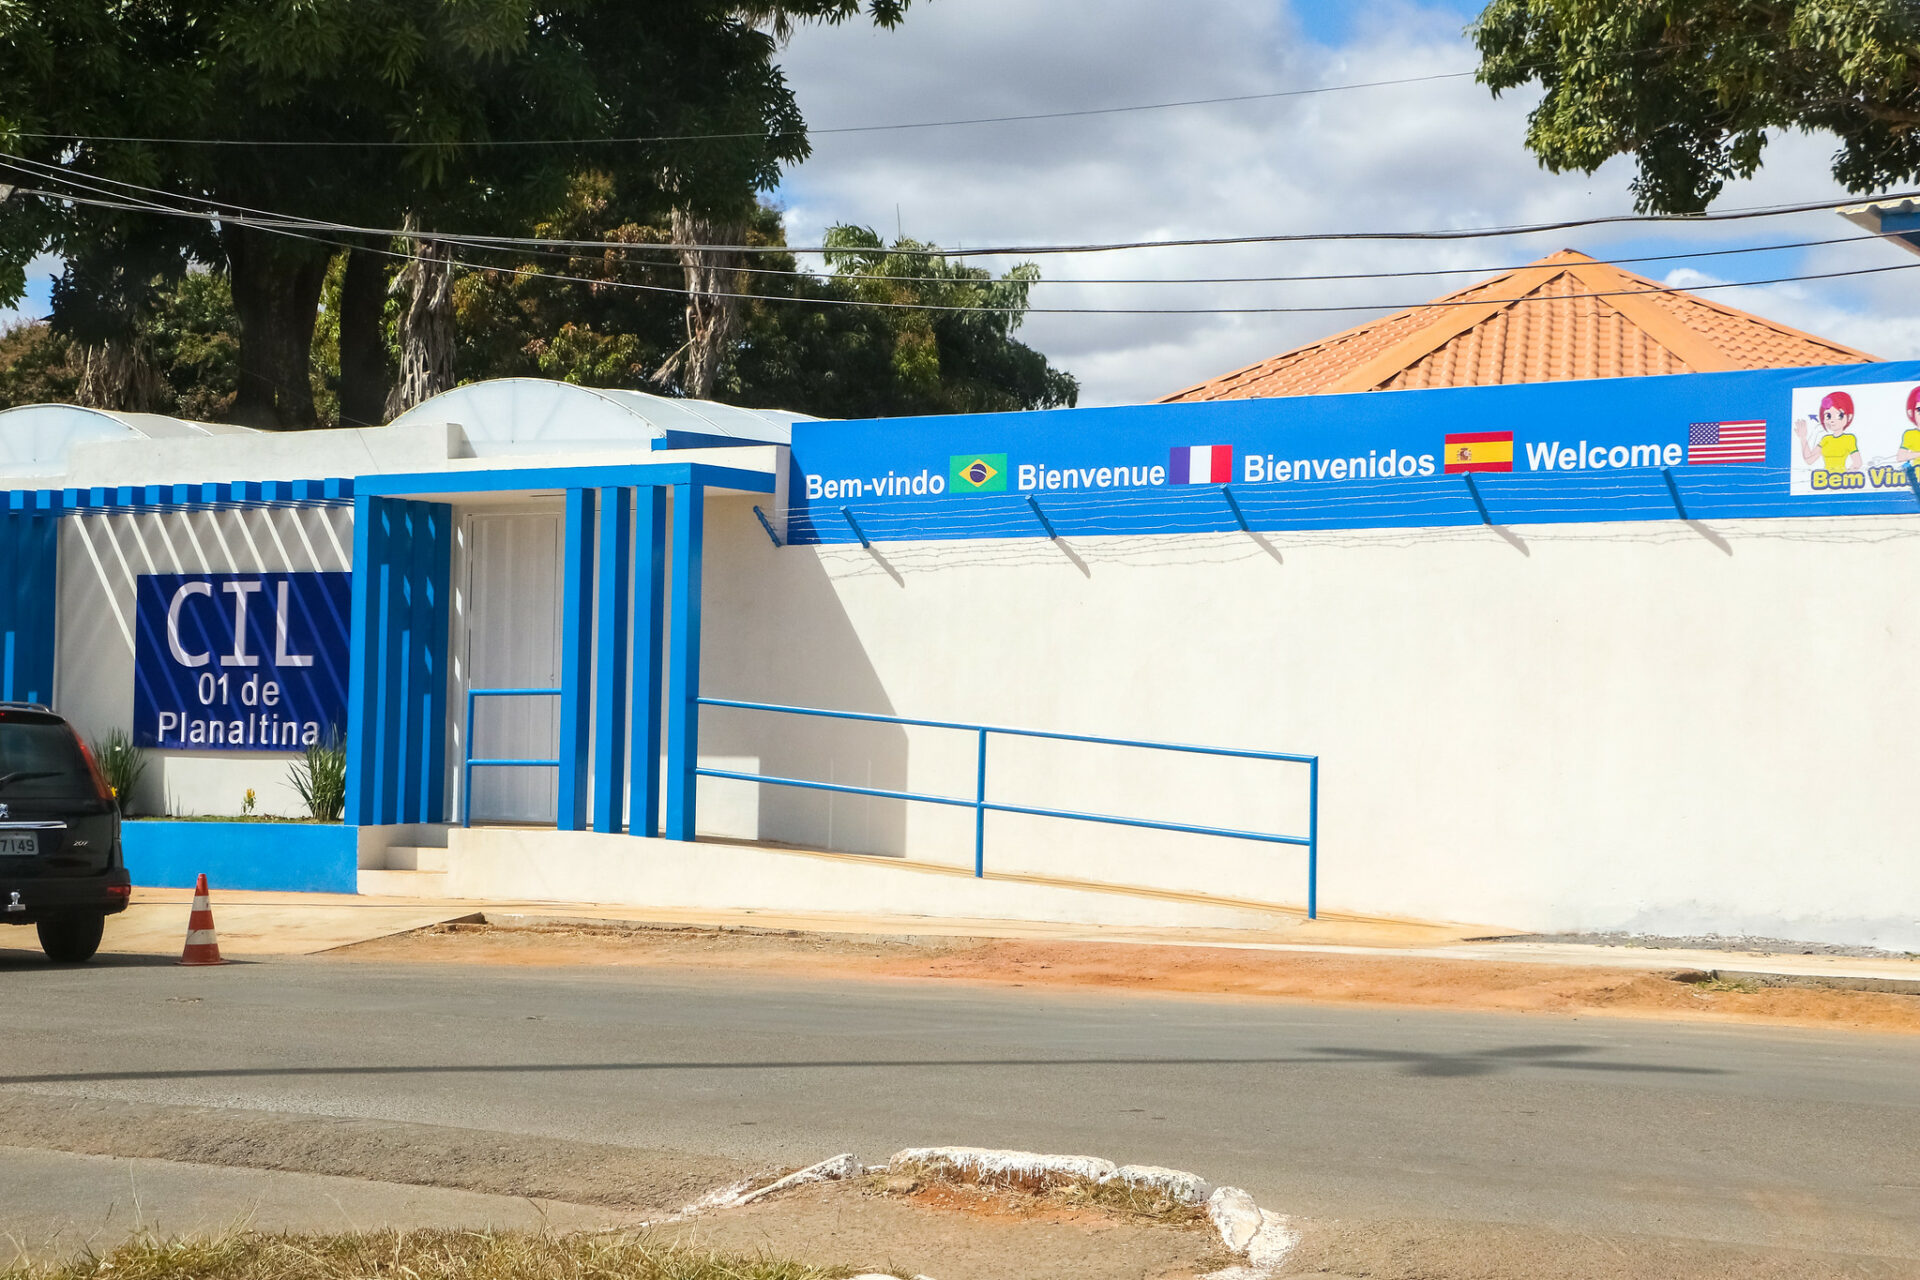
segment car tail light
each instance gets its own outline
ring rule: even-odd
[[[114,804],[116,800],[113,790],[107,782],[91,750],[79,734],[70,728],[75,742],[85,762],[98,798],[105,803]]]
[[[110,896],[123,897],[130,897],[131,891],[131,885],[113,884],[107,887],[107,892]]]

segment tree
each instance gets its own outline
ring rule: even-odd
[[[1030,262],[999,276],[924,253],[936,247],[910,239],[898,239],[890,249],[872,229],[841,225],[827,232],[829,274],[760,278],[755,292],[784,292],[795,300],[755,302],[722,397],[742,403],[768,405],[842,418],[1051,408],[1076,404],[1079,384],[1071,375],[1051,367],[1044,355],[1015,339],[1040,271]],[[777,263],[792,270],[791,257]]]
[[[674,258],[652,246],[671,242],[672,227],[635,221],[608,179],[600,175],[578,183],[564,212],[539,230],[555,240],[604,241],[604,249],[526,253],[509,269],[471,272],[456,281],[461,380],[509,376],[537,376],[795,410],[832,418],[1045,408],[1075,403],[1078,383],[1014,337],[1039,271],[1029,263],[1001,276],[902,250],[932,248],[904,239],[888,250],[870,229],[841,226],[829,229],[827,243],[835,246],[826,275],[800,270],[791,254],[754,254],[749,265],[714,266],[716,291],[755,297],[697,299],[696,305],[731,304],[738,316],[726,326],[696,327]],[[772,248],[785,243],[778,211],[761,205],[745,221],[737,242]],[[711,343],[710,385],[692,368],[691,344],[704,336]]]
[[[13,0],[0,6],[0,145],[98,193],[132,182],[229,211],[213,247],[191,222],[153,233],[154,216],[26,201],[27,213],[0,208],[0,303],[18,297],[23,263],[48,247],[69,259],[118,228],[157,240],[171,255],[160,286],[189,259],[225,265],[241,330],[237,417],[263,426],[309,426],[316,416],[306,366],[329,261],[344,248],[379,249],[354,237],[263,228],[240,212],[259,209],[375,228],[397,228],[410,214],[426,231],[516,231],[558,204],[576,174],[599,166],[630,190],[701,215],[731,215],[777,181],[781,167],[807,155],[804,121],[773,59],[775,40],[763,26],[869,17],[884,28],[899,22],[908,0],[790,0],[742,5],[728,0],[463,0],[195,0],[129,5],[117,0]],[[374,344],[363,328],[381,313],[358,287],[341,313],[340,351],[368,357]],[[348,357],[341,365],[343,406],[373,402],[356,381],[379,362]],[[149,298],[136,297],[118,317],[130,329]],[[143,137],[195,139],[193,143],[110,141]]]
[[[1851,192],[1870,192],[1920,177],[1920,6],[1909,0],[1492,0],[1471,32],[1482,59],[1478,77],[1496,93],[1538,81],[1547,92],[1530,117],[1527,145],[1551,171],[1592,171],[1615,154],[1633,155],[1638,170],[1632,187],[1641,211],[1698,212],[1715,199],[1727,181],[1756,173],[1771,130],[1795,129],[1830,133],[1840,140],[1832,174]]]
[[[136,329],[126,339],[125,354],[139,365],[146,409],[202,421],[226,421],[231,417],[238,381],[237,321],[224,276],[202,269],[187,271],[168,287],[154,291]],[[18,323],[0,333],[0,408],[32,403],[67,402],[106,408],[129,408],[124,404],[103,404],[87,384],[100,377],[101,348],[78,341],[43,321]]]

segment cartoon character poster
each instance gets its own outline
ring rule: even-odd
[[[1797,495],[1881,492],[1909,487],[1905,468],[1909,462],[1920,464],[1920,383],[1890,382],[1833,387],[1796,388],[1792,394],[1792,439],[1789,446],[1790,492]]]

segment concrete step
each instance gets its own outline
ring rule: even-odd
[[[390,870],[432,872],[445,872],[448,868],[449,851],[444,847],[405,845],[390,845],[384,852],[384,868]]]
[[[410,898],[440,898],[448,895],[448,874],[445,870],[373,869],[362,868],[357,873],[357,893],[364,895]]]

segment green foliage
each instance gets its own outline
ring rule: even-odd
[[[325,739],[307,746],[302,759],[289,766],[288,779],[313,819],[324,822],[340,821],[344,808],[346,769],[346,747],[337,732],[330,732]]]
[[[1592,171],[1615,154],[1632,155],[1638,168],[1633,187],[1640,210],[1695,213],[1709,205],[1727,181],[1756,173],[1770,132],[1789,129],[1833,134],[1840,142],[1832,173],[1850,191],[1867,192],[1920,178],[1920,5],[1902,0],[1491,0],[1471,32],[1482,58],[1479,79],[1497,92],[1538,81],[1547,93],[1530,118],[1527,145],[1551,171]]]
[[[1014,337],[1039,270],[1028,263],[996,279],[990,272],[895,250],[931,247],[905,239],[888,250],[871,230],[842,226],[829,230],[827,243],[836,247],[825,276],[800,271],[790,254],[756,255],[738,290],[773,299],[747,303],[743,332],[724,361],[715,396],[730,402],[835,417],[892,416],[1058,407],[1077,400],[1078,383]],[[538,227],[542,238],[605,241],[604,250],[528,255],[513,272],[475,272],[457,281],[455,295],[460,334],[460,379],[526,376],[674,394],[678,385],[655,381],[655,373],[686,340],[684,276],[679,263],[649,246],[670,241],[665,227],[645,220],[665,211],[622,201],[611,178],[599,173],[576,181],[561,212]],[[746,243],[771,247],[785,243],[778,212],[761,204],[747,222]],[[922,305],[957,307],[959,311],[915,310]]]
[[[997,278],[985,270],[898,251],[935,247],[904,238],[889,249],[871,229],[841,225],[828,230],[830,274],[756,277],[753,292],[785,293],[796,301],[756,302],[722,398],[837,418],[978,412],[1070,406],[1078,400],[1078,382],[1013,336],[1023,319],[1039,268],[1023,263]],[[791,270],[794,260],[783,257],[777,264]],[[888,306],[850,306],[849,302],[892,304]],[[923,306],[961,310],[919,310]]]
[[[45,321],[22,321],[0,330],[0,409],[39,403],[71,403],[79,390],[82,370],[75,345],[62,335],[55,334]]]
[[[157,282],[131,338],[139,360],[152,372],[155,388],[150,410],[202,421],[226,421],[231,417],[238,381],[237,322],[224,276],[203,270],[190,270],[168,284]],[[0,409],[25,404],[75,402],[80,393],[86,357],[86,344],[44,322],[24,322],[0,332]]]
[[[142,328],[149,358],[167,386],[169,401],[160,410],[199,421],[224,421],[230,418],[238,387],[239,353],[238,324],[226,276],[206,270],[191,270],[157,298],[153,316]]]
[[[124,730],[116,728],[90,744],[90,749],[104,777],[112,790],[116,804],[123,816],[129,812],[134,789],[147,768],[148,760],[145,751],[134,744],[132,737]]]

